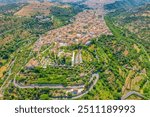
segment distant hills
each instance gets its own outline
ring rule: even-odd
[[[21,3],[32,2],[37,2],[37,1],[41,2],[45,0],[0,0],[0,3],[10,4],[13,3]]]
[[[123,8],[124,9],[137,6],[145,4],[150,3],[150,0],[119,0],[121,1],[117,1],[111,4],[105,5],[105,9],[110,10],[119,9]]]
[[[5,4],[10,3],[17,3],[20,2],[18,3],[23,2],[27,2],[27,0],[0,0],[0,3],[7,3]]]
[[[135,6],[143,4],[150,2],[150,0],[116,0],[116,2],[112,4],[107,5],[107,8],[112,9],[114,9],[118,7],[121,8],[123,8],[131,6]],[[40,1],[38,2],[46,1],[44,0],[0,0],[0,3],[22,3],[27,2]],[[49,1],[55,1],[68,2],[72,2],[83,1],[85,0],[46,0]]]
[[[9,3],[10,2],[11,3],[21,1],[19,0],[0,0],[0,2],[5,3]]]

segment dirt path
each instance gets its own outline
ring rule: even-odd
[[[12,74],[11,70],[14,65],[14,64],[16,60],[16,56],[15,59],[11,62],[9,71],[8,72],[7,71],[8,75],[2,86],[0,88],[0,92],[3,92],[3,89],[8,82],[11,74]]]

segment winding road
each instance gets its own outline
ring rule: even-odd
[[[91,91],[96,84],[99,79],[99,75],[100,74],[96,73],[92,75],[92,80],[95,76],[96,78],[93,83],[89,88],[88,90],[83,93],[80,94],[71,98],[72,99],[77,99],[83,96]]]
[[[139,92],[133,91],[131,91],[129,92],[124,96],[121,97],[121,100],[125,100],[126,99],[132,95],[135,95],[144,99],[146,98],[141,94]]]
[[[22,89],[29,88],[44,88],[59,89],[72,89],[83,88],[86,86],[82,85],[68,86],[66,87],[60,84],[36,84],[26,85],[22,85],[17,82],[16,81],[16,77],[13,82],[15,87],[22,88]],[[97,82],[99,78],[99,75],[97,74],[93,74],[91,78],[92,80],[95,76],[96,78],[96,79],[89,89],[89,91],[92,89]]]
[[[24,85],[22,85],[16,82],[16,80],[13,81],[15,82],[13,82],[15,87],[22,88],[20,89],[33,88],[44,88],[57,89],[73,89],[80,88],[84,88],[84,85],[68,86],[66,87],[60,84],[42,84],[44,85],[38,84]]]
[[[43,88],[58,89],[76,89],[83,88],[86,86],[84,85],[80,85],[72,86],[68,86],[66,87],[60,84],[56,85],[58,84],[45,84],[41,85],[37,84],[33,84],[25,86],[26,85],[22,85],[16,82],[16,79],[14,79],[14,83],[13,81],[15,87],[17,87],[22,89],[31,88]],[[81,97],[86,94],[93,89],[93,88],[96,84],[99,79],[99,74],[97,73],[94,74],[93,73],[90,81],[91,83],[95,77],[96,78],[92,84],[92,86],[91,84],[87,91],[81,93],[76,96],[75,96],[70,99],[76,99]]]

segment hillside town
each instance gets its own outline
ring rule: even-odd
[[[104,34],[108,35],[112,33],[110,31],[108,28],[105,23],[104,18],[104,14],[103,10],[97,9],[99,10],[86,10],[80,13],[76,16],[75,17],[75,21],[71,24],[64,26],[60,28],[49,31],[48,33],[44,35],[35,43],[34,47],[34,51],[39,51],[40,49],[43,45],[55,43],[55,45],[53,49],[51,50],[58,50],[56,49],[63,46],[67,46],[80,43],[85,44],[91,39],[103,34]]]

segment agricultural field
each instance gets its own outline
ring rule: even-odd
[[[149,23],[150,25],[149,18],[149,4],[144,5],[140,7],[136,7],[138,6],[131,4],[127,6],[130,8],[130,10],[126,10],[125,6],[124,8],[125,3],[121,2],[115,2],[117,3],[110,4],[105,6],[106,9],[109,10],[108,9],[112,11],[116,10],[117,11],[113,12],[110,13],[105,16],[105,21],[106,21],[114,36],[115,37],[100,37],[99,39],[100,41],[99,46],[103,48],[103,53],[108,53],[105,55],[110,55],[110,56],[111,63],[108,63],[107,65],[100,74],[101,78],[91,92],[81,98],[82,99],[93,99],[93,95],[95,100],[96,99],[120,99],[121,96],[123,100],[129,91],[129,93],[133,94],[126,99],[142,99],[144,98],[139,95],[134,95],[134,90],[135,91],[139,92],[145,96],[145,100],[146,99],[149,99],[149,94],[150,94],[148,90],[149,86],[150,69],[149,64],[150,66],[149,42],[150,38],[149,31]],[[131,10],[131,5],[133,7]],[[121,93],[116,93],[116,92],[120,92]]]
[[[121,97],[127,94],[127,92],[131,91],[135,91],[139,92],[144,95],[147,95],[147,93],[144,93],[145,89],[146,86],[147,88],[147,84],[149,81],[149,63],[149,58],[148,54],[142,46],[135,41],[132,41],[132,39],[128,37],[123,37],[121,32],[117,28],[113,27],[112,30],[114,32],[115,36],[104,36],[99,38],[99,39],[100,40],[95,42],[97,43],[99,48],[101,48],[101,53],[99,53],[101,57],[102,61],[107,61],[102,64],[101,68],[101,72],[99,74],[101,78],[91,92],[90,92],[81,99],[113,99],[117,100]],[[109,17],[105,17],[109,26],[113,26],[110,19],[109,21],[107,18]],[[139,99],[139,97],[135,95],[134,99]],[[129,98],[127,99],[131,99],[133,98]],[[136,55],[134,54],[137,53]]]
[[[135,38],[137,38],[137,41],[139,41],[139,43],[142,43],[144,47],[145,47],[149,54],[150,54],[150,47],[149,49],[150,40],[149,42],[150,36],[149,32],[150,30],[150,20],[149,22],[150,14],[150,4],[147,4],[147,5],[139,7],[140,8],[135,8],[129,11],[125,11],[121,14],[123,15],[118,15],[113,19],[115,23],[116,26],[121,26],[123,28],[127,35],[129,34],[127,33],[132,33],[129,35]]]

